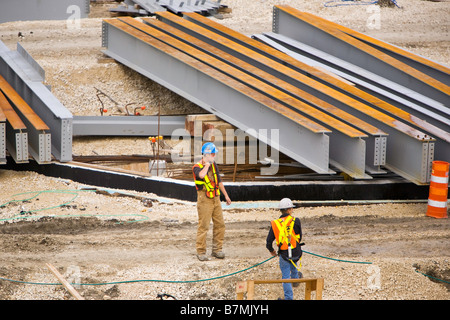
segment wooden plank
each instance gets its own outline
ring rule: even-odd
[[[237,300],[242,300],[244,299],[244,295],[247,291],[247,281],[240,281],[236,284],[236,288]]]
[[[55,276],[61,283],[69,292],[76,300],[84,300],[84,299],[73,287],[57,270],[54,266],[49,263],[46,264],[48,268]]]
[[[300,73],[268,57],[228,39],[220,36],[220,33],[224,33],[255,48],[266,52],[293,65],[334,85],[342,88],[351,93],[356,94],[366,100],[376,101],[378,107],[388,105],[383,101],[352,86],[313,67],[311,67],[295,59],[256,40],[250,38],[242,34],[217,23],[198,14],[184,13],[188,17],[218,31],[217,33],[213,32],[191,22],[167,12],[158,12],[157,15],[173,22],[184,26],[215,41],[227,46],[231,46],[235,50],[255,60],[289,76],[294,79],[310,87],[320,91],[341,102],[379,121],[416,139],[423,141],[427,141],[431,138],[424,133],[406,124],[401,123],[396,119],[353,98],[330,87]],[[406,121],[411,122],[411,115],[393,106],[389,105],[389,111],[396,111]]]
[[[318,278],[316,282],[316,300],[322,300],[322,296],[324,285],[324,279],[322,278]]]
[[[364,133],[341,121],[298,100],[287,94],[248,74],[197,49],[149,26],[141,23],[134,19],[125,17],[118,20],[123,21],[152,36],[200,60],[229,75],[238,79],[247,85],[257,89],[286,103],[310,117],[317,119],[329,126],[345,134],[350,137],[368,137]],[[190,41],[194,41],[194,37],[187,35]],[[283,115],[285,111],[280,110]],[[288,109],[288,107],[283,107],[283,109]]]
[[[237,86],[228,81],[229,77],[224,74],[219,74],[206,64],[191,59],[187,59],[186,55],[181,53],[176,52],[170,47],[148,35],[147,35],[140,31],[117,19],[105,19],[103,21],[137,38],[138,39],[158,48],[169,55],[181,60],[185,63],[217,79],[226,85],[233,86],[234,89],[250,97],[265,106],[281,114],[302,126],[315,133],[330,133],[329,129],[319,124],[276,102],[268,97],[257,92],[247,87]]]
[[[30,123],[36,130],[43,131],[49,131],[49,128],[42,120],[23,99],[4,78],[0,75],[0,89],[3,93],[14,105],[17,109],[18,112],[22,114],[26,118],[27,118]]]
[[[381,60],[390,65],[425,83],[434,88],[450,96],[450,87],[404,63],[394,58],[347,34],[329,25],[328,22],[324,22],[323,19],[316,19],[317,17],[311,14],[307,14],[287,5],[276,5],[275,7],[288,13],[295,17],[304,21],[351,45],[376,58]]]
[[[311,300],[311,295],[312,291],[315,291],[315,282],[306,282],[305,291],[305,300]]]
[[[253,300],[254,298],[254,292],[255,282],[251,280],[247,281],[247,300]]]
[[[311,296],[312,292],[316,291],[316,300],[322,300],[322,296],[324,284],[324,278],[303,278],[299,279],[281,279],[259,280],[253,280],[241,281],[237,283],[236,288],[237,300],[244,300],[244,294],[247,293],[247,300],[254,300],[254,293],[255,285],[260,284],[266,284],[289,283],[305,283],[305,300],[311,300]]]
[[[265,81],[270,82],[271,85],[287,92],[295,97],[306,101],[312,105],[312,106],[332,115],[345,122],[356,126],[358,129],[371,135],[387,135],[377,128],[348,113],[347,113],[336,107],[286,82],[281,80],[274,76],[244,61],[239,59],[234,56],[223,51],[196,38],[190,36],[178,29],[164,23],[158,20],[147,18],[143,18],[142,20],[147,23],[156,27],[161,28],[180,39],[189,39],[190,43],[211,53],[222,58],[231,63]]]

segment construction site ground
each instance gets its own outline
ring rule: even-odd
[[[156,195],[116,189],[117,194],[86,190],[77,182],[48,177],[27,171],[16,172],[0,169],[0,300],[19,300],[74,299],[63,286],[49,285],[58,281],[45,264],[51,263],[67,278],[77,284],[76,289],[85,299],[152,300],[164,293],[185,300],[230,300],[236,298],[235,287],[238,281],[252,279],[277,279],[281,277],[276,259],[271,259],[265,245],[270,220],[278,217],[279,212],[260,203],[260,208],[223,210],[226,226],[225,247],[226,258],[200,262],[195,256],[195,242],[197,214],[195,203],[160,198]],[[306,278],[324,277],[323,300],[448,300],[450,296],[450,278],[449,219],[437,219],[426,216],[427,203],[388,203],[378,204],[306,207],[296,209],[294,215],[301,219],[305,241],[302,271]],[[66,21],[9,22],[0,25],[0,39],[12,50],[18,41],[46,71],[46,83],[51,86],[53,94],[75,115],[100,115],[96,88],[110,95],[122,105],[133,102],[147,106],[144,114],[155,115],[160,104],[162,114],[192,114],[205,112],[197,106],[133,71],[105,57],[101,52],[101,20],[109,15],[107,8],[118,4],[105,1],[92,6],[90,18],[82,20],[79,28],[68,27]],[[286,4],[315,14],[397,45],[449,66],[449,23],[450,3],[414,0],[396,2],[403,8],[380,8],[380,29],[369,29],[366,22],[374,13],[361,5],[327,8],[322,0],[298,1],[259,1],[229,0],[227,4],[233,11],[214,19],[247,35],[271,30],[271,12],[274,4]],[[149,154],[151,150],[147,137],[118,138],[74,137],[73,155],[110,155]],[[255,299],[270,300],[283,296],[281,285],[256,286]],[[304,299],[304,284],[294,290],[295,299]],[[146,204],[143,198],[152,199],[152,206]],[[109,114],[121,111],[110,108]],[[211,229],[208,240],[210,249]]]

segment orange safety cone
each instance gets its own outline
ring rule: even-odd
[[[432,166],[432,172],[431,177],[427,211],[427,216],[438,218],[448,218],[447,209],[448,181],[449,183],[449,169],[450,163],[443,161],[433,161]]]

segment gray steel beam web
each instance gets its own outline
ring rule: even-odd
[[[275,102],[263,97],[236,81],[219,73],[215,70],[176,50],[148,36],[143,41],[128,33],[103,21],[106,25],[102,30],[107,33],[107,48],[104,53],[175,92],[247,133],[263,141],[299,162],[319,173],[334,173],[329,168],[329,137],[325,134],[330,131],[318,125],[311,123],[309,128],[305,126],[306,122],[300,122],[294,121],[287,117],[279,117],[273,108],[279,107]],[[267,133],[279,130],[279,141]],[[316,130],[312,131],[313,126]]]
[[[151,136],[158,135],[158,116],[74,116],[73,121],[73,136]],[[185,116],[160,116],[160,122],[159,135],[166,136],[171,136],[175,130],[181,129],[185,129]]]
[[[236,45],[232,47],[227,44],[229,39],[224,39],[221,35],[225,33],[223,26],[218,26],[217,29],[222,28],[215,33],[200,26],[201,22],[194,21],[200,25],[187,24],[189,21],[183,22],[178,18],[163,12],[158,14],[158,18],[164,22],[179,29],[247,62],[287,82],[292,84],[341,109],[356,116],[362,120],[371,124],[389,134],[386,150],[386,166],[405,178],[418,184],[425,184],[429,182],[430,174],[428,162],[432,160],[434,155],[434,148],[428,148],[428,143],[434,144],[434,139],[408,125],[389,116],[348,97],[336,93],[332,90],[286,66],[287,62],[273,64],[274,60],[262,55],[255,47],[251,54],[247,53],[245,48],[254,46],[247,44],[247,47]],[[427,156],[423,156],[424,144],[429,152]],[[243,38],[250,39],[244,41],[257,41],[239,34]],[[189,16],[189,20],[193,20],[197,15]],[[412,162],[416,167],[411,168]],[[228,35],[230,39],[234,36]],[[209,29],[214,30],[210,25]],[[390,138],[395,135],[395,139]]]
[[[30,0],[1,0],[0,23],[12,21],[43,20],[55,20],[78,19],[87,18],[90,11],[90,0]]]
[[[313,117],[315,121],[321,121],[325,125],[334,129],[330,136],[330,161],[336,167],[355,178],[372,178],[365,174],[365,141],[354,138],[376,139],[353,129],[339,120],[331,117],[303,103],[299,99],[302,94],[289,96],[289,93],[295,92],[297,88],[288,85],[266,73],[228,55],[224,52],[209,46],[205,43],[181,33],[165,24],[161,24],[153,19],[142,19],[146,23],[154,22],[149,26],[155,27],[154,31],[147,26],[141,26],[127,19],[122,20],[132,23],[135,27],[160,40],[186,53],[197,52],[195,57],[205,63],[210,63],[206,60],[212,60],[211,66],[231,76],[235,75],[235,78],[256,90],[283,104],[297,111]],[[361,130],[367,129],[370,125],[360,122]],[[381,136],[382,134],[377,128],[369,128]],[[351,118],[355,123],[360,121],[356,118]],[[239,75],[238,70],[246,72]],[[166,32],[170,37],[165,36],[162,32]],[[214,56],[213,60],[207,59]],[[332,105],[327,107],[332,110]],[[226,65],[227,61],[231,64]],[[197,49],[202,51],[195,51]]]
[[[273,16],[273,32],[281,34],[319,49],[326,51],[335,56],[355,64],[405,86],[446,105],[450,103],[449,87],[442,83],[432,85],[431,82],[436,83],[437,79],[431,79],[424,74],[413,68],[391,57],[386,59],[386,55],[380,51],[338,30],[333,30],[325,26],[319,27],[296,17],[287,12],[289,8],[281,6],[275,6]]]

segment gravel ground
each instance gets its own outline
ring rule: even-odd
[[[195,255],[195,238],[197,217],[195,203],[159,198],[153,194],[114,190],[118,194],[134,195],[121,197],[81,190],[89,187],[70,181],[47,177],[31,172],[16,172],[0,170],[0,180],[10,182],[2,188],[0,214],[0,261],[0,277],[34,283],[55,283],[55,279],[45,265],[49,262],[74,283],[84,283],[76,288],[86,300],[157,300],[160,294],[169,294],[180,300],[232,300],[236,298],[235,289],[237,281],[253,279],[278,279],[280,274],[277,262],[273,259],[251,269],[247,269],[270,258],[265,242],[270,221],[278,216],[278,212],[270,208],[269,203],[261,203],[258,209],[225,208],[224,215],[227,227],[224,250],[228,256],[223,260],[198,261]],[[305,278],[325,278],[324,300],[449,300],[450,292],[447,284],[450,279],[449,220],[426,217],[426,203],[383,203],[381,204],[325,207],[307,207],[295,209],[294,215],[301,219],[305,244],[302,271]],[[13,300],[36,300],[73,299],[63,287],[31,284],[21,284],[0,280],[0,299]],[[263,300],[275,300],[282,295],[281,285],[261,285],[256,287],[255,298]],[[304,285],[295,290],[295,298],[302,301]],[[152,199],[152,207],[145,206],[141,198]],[[434,281],[423,273],[444,281]],[[107,283],[98,287],[91,284]]]
[[[194,247],[197,218],[195,204],[157,198],[153,194],[140,193],[136,195],[153,199],[153,207],[147,207],[137,197],[116,197],[84,191],[65,193],[57,190],[80,190],[83,186],[75,182],[46,177],[32,172],[15,172],[0,169],[0,221],[0,277],[30,282],[52,283],[56,280],[44,265],[51,262],[66,276],[86,284],[134,280],[165,280],[176,281],[210,279],[246,269],[269,258],[265,243],[269,221],[277,217],[279,213],[261,204],[261,209],[229,209],[225,211],[227,230],[225,243],[226,259],[200,262],[195,257]],[[302,219],[307,252],[322,255],[304,254],[302,270],[305,277],[323,277],[325,282],[324,300],[449,300],[450,294],[445,282],[433,281],[418,271],[448,282],[450,278],[449,220],[425,217],[426,203],[401,204],[387,203],[374,205],[302,208],[296,209],[295,215]],[[110,95],[122,106],[131,102],[146,106],[145,114],[156,114],[159,103],[163,114],[182,114],[203,112],[200,108],[131,70],[105,58],[101,52],[101,22],[110,3],[92,7],[90,18],[82,21],[80,29],[67,29],[64,21],[9,22],[0,25],[0,39],[14,51],[20,30],[25,36],[20,42],[46,71],[46,80],[55,96],[75,115],[98,115],[100,106],[96,93],[97,88]],[[367,23],[372,13],[367,6],[325,7],[323,1],[230,0],[225,3],[234,10],[217,21],[247,35],[271,30],[271,12],[274,4],[288,4],[392,43],[449,66],[449,23],[450,3],[413,0],[396,1],[402,8],[380,8],[381,29],[369,29]],[[84,298],[94,300],[156,300],[159,294],[166,293],[183,300],[234,300],[236,281],[251,279],[275,279],[280,277],[279,268],[274,259],[250,270],[215,280],[184,283],[168,283],[151,281],[76,287]],[[148,140],[143,138],[75,138],[73,151],[75,155],[110,154],[144,154],[149,152]],[[34,300],[73,299],[63,287],[22,284],[0,280],[0,300]],[[282,296],[281,285],[257,286],[255,294],[257,299],[272,300]],[[35,194],[18,193],[50,190],[24,202],[12,202]],[[373,263],[363,264],[330,260],[325,257]],[[303,286],[295,290],[295,299],[303,299]],[[109,114],[120,111],[110,107]],[[176,235],[177,241],[165,241]],[[134,218],[142,221],[132,223]]]

